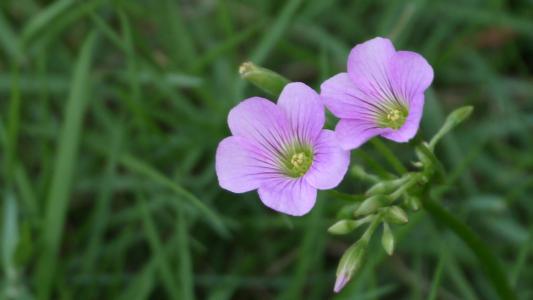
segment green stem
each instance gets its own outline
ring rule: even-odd
[[[409,177],[406,179],[410,179],[398,189],[390,195],[391,201],[392,202],[398,198],[403,194],[410,188],[421,181],[422,175],[415,173],[415,174]]]
[[[375,230],[381,221],[382,219],[381,215],[377,215],[375,216],[374,216],[372,221],[368,228],[367,228],[365,232],[361,238],[360,241],[362,241],[367,244],[368,244]]]
[[[432,200],[426,190],[422,198],[422,203],[427,212],[436,220],[444,224],[450,229],[466,243],[477,257],[486,275],[489,279],[501,299],[508,300],[513,300],[518,298],[512,289],[505,273],[498,259],[489,249],[485,242],[478,237],[473,231],[439,204],[433,200]]]
[[[375,138],[370,141],[370,142],[376,149],[387,161],[394,169],[398,174],[403,174],[407,173],[407,170],[403,164],[393,152],[380,140],[376,138]]]

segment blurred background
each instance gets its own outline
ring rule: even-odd
[[[223,0],[83,0],[1,0],[0,5],[0,241],[1,261],[0,292],[3,299],[469,299],[498,299],[472,252],[452,233],[430,219],[423,210],[410,215],[410,224],[392,227],[397,239],[395,255],[387,257],[375,235],[364,267],[338,296],[332,293],[338,259],[361,232],[339,237],[329,235],[325,230],[336,221],[336,212],[347,202],[323,191],[311,214],[296,219],[275,213],[261,204],[256,193],[232,194],[219,188],[214,170],[214,152],[219,141],[229,134],[226,122],[227,112],[240,100],[264,93],[240,79],[237,70],[241,62],[249,60],[318,89],[321,81],[345,69],[347,56],[352,46],[378,35],[392,38],[397,48],[421,52],[435,69],[435,81],[426,95],[425,112],[419,136],[429,140],[452,109],[465,105],[475,105],[474,115],[441,143],[436,151],[448,171],[447,185],[438,198],[447,208],[476,231],[500,259],[520,299],[533,299],[533,1],[527,0],[371,1]],[[352,162],[376,173],[395,171],[376,149],[387,144],[408,167],[415,158],[411,146],[380,141],[352,152]],[[355,194],[363,192],[368,185],[349,173],[338,190]]]

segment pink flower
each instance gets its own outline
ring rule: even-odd
[[[378,135],[397,142],[405,142],[411,139],[417,132],[423,111],[424,99],[424,92],[429,86],[433,79],[433,69],[422,56],[414,52],[406,51],[396,51],[390,40],[385,38],[377,37],[354,47],[349,55],[347,67],[349,72],[338,74],[324,82],[321,86],[321,95],[326,106],[334,115],[341,119],[336,127],[335,132],[341,145],[345,149],[355,149],[371,138]]]
[[[228,121],[232,136],[226,138],[219,143],[216,155],[216,171],[220,186],[235,193],[243,193],[257,189],[261,200],[265,205],[275,210],[289,215],[300,216],[309,212],[315,204],[317,189],[330,189],[336,187],[344,177],[349,164],[349,152],[341,149],[332,131],[323,129],[325,119],[324,108],[317,93],[303,83],[290,83],[283,90],[279,98],[277,105],[266,99],[255,97],[244,100],[229,112]]]

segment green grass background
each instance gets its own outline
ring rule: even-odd
[[[435,69],[435,81],[427,95],[420,136],[429,140],[450,110],[468,104],[476,107],[471,119],[445,138],[436,151],[448,171],[447,186],[438,193],[439,200],[478,233],[500,259],[520,299],[533,299],[533,1],[527,0],[371,1],[239,0],[79,0],[1,0],[0,7],[0,243],[1,259],[0,296],[7,299],[498,299],[474,256],[456,236],[431,220],[423,211],[410,215],[409,225],[392,227],[398,241],[395,255],[388,258],[377,241],[373,241],[364,267],[340,295],[332,294],[337,260],[360,233],[334,238],[326,232],[344,201],[322,191],[315,209],[303,218],[291,218],[272,212],[261,204],[256,193],[234,195],[219,188],[214,170],[214,154],[218,142],[229,133],[226,123],[227,112],[240,100],[264,93],[238,78],[238,65],[247,59],[318,89],[321,81],[345,69],[347,54],[352,46],[378,35],[392,38],[397,48],[421,52]],[[352,161],[378,173],[395,170],[379,152],[381,144],[373,142],[352,153]],[[360,194],[368,185],[348,173],[339,190]],[[407,165],[415,159],[410,145],[385,142]]]

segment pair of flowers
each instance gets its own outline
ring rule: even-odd
[[[285,86],[276,104],[264,98],[254,97],[244,100],[229,112],[228,122],[232,135],[221,141],[216,152],[216,171],[220,186],[235,193],[242,193],[257,189],[261,201],[270,208],[289,215],[300,216],[309,212],[315,204],[317,191],[336,187],[342,180],[348,168],[350,159],[349,150],[357,148],[371,138],[378,135],[397,142],[406,142],[416,134],[421,119],[424,102],[424,92],[433,81],[433,70],[424,58],[415,52],[405,51],[396,51],[390,40],[378,37],[353,47],[349,56],[346,73],[338,74],[322,83],[320,95],[303,83],[291,83]],[[325,118],[324,106],[340,119],[334,131],[323,129]]]

